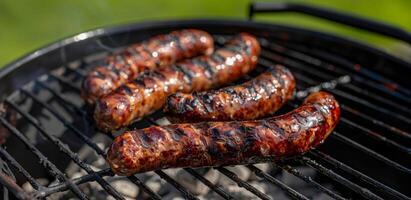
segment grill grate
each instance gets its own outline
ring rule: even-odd
[[[332,151],[333,148],[342,147],[355,149],[378,163],[378,169],[387,169],[386,173],[410,177],[410,148],[411,130],[409,126],[411,122],[410,108],[411,102],[409,90],[365,67],[319,49],[312,49],[290,42],[286,44],[280,40],[261,38],[262,53],[256,73],[263,71],[266,66],[278,63],[287,66],[296,77],[298,92],[295,100],[287,104],[286,109],[290,110],[298,106],[309,91],[324,89],[334,94],[341,104],[342,117],[338,127],[323,146],[300,157],[272,164],[277,169],[290,174],[313,186],[319,191],[335,199],[357,198],[378,199],[388,198],[409,199],[407,191],[382,177],[361,169],[362,166]],[[90,199],[78,187],[85,183],[96,182],[115,199],[126,199],[108,183],[105,178],[114,176],[110,169],[95,171],[92,166],[80,158],[73,148],[45,127],[24,105],[24,101],[32,101],[32,108],[36,105],[50,113],[49,117],[58,122],[67,130],[63,134],[72,134],[93,150],[98,156],[105,157],[105,150],[92,141],[91,136],[95,134],[105,134],[97,132],[83,104],[67,97],[79,95],[79,84],[87,69],[98,57],[87,57],[80,61],[73,62],[37,79],[11,95],[3,102],[12,110],[18,113],[20,121],[25,121],[46,139],[88,173],[83,176],[69,180],[59,168],[28,139],[21,128],[1,116],[0,123],[22,142],[36,156],[40,162],[58,182],[48,187],[41,185],[4,147],[0,147],[0,155],[6,162],[29,182],[34,189],[33,195],[38,198],[44,198],[56,193],[69,190],[80,199]],[[274,174],[265,173],[253,164],[246,167],[260,178],[284,191],[292,199],[308,199],[309,197],[276,178]],[[223,167],[210,169],[216,170],[256,196],[262,199],[271,199],[268,195],[260,191],[250,183],[241,179],[233,172]],[[194,169],[186,168],[186,171],[224,199],[235,199],[223,186],[213,184]],[[194,194],[162,170],[158,170],[154,173],[177,189],[186,199],[198,199]],[[152,199],[162,199],[161,195],[157,194],[136,176],[129,176],[127,180],[136,185]],[[130,127],[139,127],[158,124],[155,121],[163,117],[161,111],[146,118]],[[306,175],[296,167],[304,165],[315,170],[325,181]],[[226,39],[226,35],[214,35],[220,46]],[[46,101],[39,97],[46,91],[52,100]],[[65,112],[57,111],[56,106],[62,107]],[[394,85],[396,90],[388,89]],[[84,124],[77,124],[76,119]],[[115,136],[109,135],[110,140]],[[245,80],[252,77],[248,75]]]

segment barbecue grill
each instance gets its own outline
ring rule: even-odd
[[[183,21],[151,22],[99,29],[78,34],[40,49],[10,64],[0,71],[1,113],[0,117],[2,141],[8,139],[0,148],[0,182],[4,199],[32,199],[59,198],[100,199],[84,189],[87,184],[99,185],[99,192],[113,199],[127,199],[109,180],[115,176],[109,168],[97,168],[95,162],[83,158],[84,151],[101,160],[105,156],[104,141],[110,142],[118,133],[109,135],[98,131],[95,127],[86,106],[79,96],[80,83],[89,67],[101,61],[104,56],[123,47],[158,34],[166,33],[176,29],[195,28],[207,31],[213,35],[218,46],[235,33],[244,31],[256,35],[261,43],[262,51],[258,69],[239,82],[244,81],[264,70],[268,65],[281,64],[289,68],[297,79],[297,97],[278,112],[283,113],[297,107],[308,93],[320,89],[331,92],[341,104],[342,111],[340,123],[324,144],[304,155],[276,163],[269,163],[270,170],[263,169],[258,165],[241,166],[257,180],[283,195],[295,199],[409,199],[411,195],[409,183],[411,176],[411,94],[409,78],[411,71],[411,64],[367,45],[355,41],[318,32],[292,27],[238,20],[187,20]],[[411,44],[411,35],[394,27],[324,9],[293,4],[267,4],[259,3],[250,5],[250,20],[256,13],[293,11],[319,17],[400,40]],[[233,183],[237,189],[251,194],[250,198],[270,199],[278,196],[239,175],[235,168],[218,167],[203,169],[180,169],[193,179],[201,183],[215,199],[236,199],[241,198],[227,189],[227,185],[211,181],[204,171],[220,175]],[[196,195],[183,180],[171,174],[169,170],[160,170],[153,172],[127,177],[122,180],[139,188],[139,198],[163,199],[166,195],[147,183],[144,177],[156,177],[160,180],[160,187],[170,187],[181,197],[189,199],[205,198]],[[133,124],[125,129],[138,128],[164,123],[163,114],[159,111]],[[70,176],[67,167],[74,165],[81,171],[78,176]],[[303,187],[290,183],[284,176],[291,177],[302,183]],[[48,180],[50,184],[44,184],[39,180]]]

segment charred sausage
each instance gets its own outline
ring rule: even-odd
[[[133,121],[153,112],[163,106],[168,95],[179,91],[184,92],[201,91],[215,88],[234,81],[255,68],[260,50],[259,44],[255,37],[246,33],[242,33],[230,40],[226,45],[209,56],[202,56],[189,60],[184,61],[170,67],[166,67],[143,74],[133,81],[122,86],[112,93],[98,100],[95,107],[94,118],[99,128],[106,131],[115,129],[129,124]]]
[[[339,105],[332,95],[324,92],[316,92],[306,98],[302,106],[284,115],[261,120],[247,121],[217,122],[206,122],[191,124],[174,124],[163,126],[154,126],[139,130],[126,132],[116,138],[108,151],[107,160],[114,172],[120,175],[131,175],[137,173],[159,169],[179,167],[193,167],[218,166],[255,163],[270,160],[276,160],[302,154],[322,143],[332,131],[339,121],[340,111]]]
[[[278,65],[269,67],[268,70],[257,77],[241,85],[233,86],[211,91],[195,92],[191,94],[177,93],[170,95],[167,99],[164,111],[173,122],[187,122],[218,121],[248,120],[261,118],[275,112],[285,103],[293,97],[295,86],[295,80],[292,74],[287,68]]]
[[[82,96],[88,103],[93,104],[98,98],[111,92],[120,86],[136,78],[142,72],[146,70],[152,70],[158,67],[172,64],[179,60],[203,54],[208,55],[212,53],[214,41],[212,37],[204,31],[192,29],[186,29],[179,31],[175,31],[168,34],[155,36],[147,41],[130,46],[123,51],[110,56],[106,60],[105,64],[92,69],[86,76],[82,85]]]

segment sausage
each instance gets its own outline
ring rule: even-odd
[[[223,48],[219,49],[209,56],[201,56],[190,60],[186,60],[170,67],[165,67],[157,70],[145,72],[132,82],[125,84],[109,95],[103,97],[97,101],[94,113],[94,118],[98,127],[104,131],[110,131],[129,124],[135,120],[143,117],[159,109],[163,106],[168,95],[179,91],[183,92],[202,91],[218,87],[234,81],[255,68],[260,50],[259,43],[255,37],[246,33],[242,33],[227,42]]]
[[[207,33],[201,30],[189,29],[174,31],[168,34],[155,36],[147,41],[130,46],[123,51],[107,57],[104,65],[92,69],[86,76],[82,85],[82,96],[89,104],[93,104],[98,98],[111,92],[120,86],[136,78],[141,72],[172,64],[179,60],[196,56],[203,54],[209,55],[213,52],[214,44],[213,38]]]
[[[107,160],[113,171],[119,175],[131,175],[137,173],[154,170],[179,167],[194,167],[219,166],[256,163],[266,161],[276,161],[305,153],[323,142],[335,127],[339,120],[340,108],[338,103],[331,94],[324,92],[316,92],[306,98],[302,106],[284,115],[261,120],[245,121],[189,123],[181,124],[173,124],[162,126],[154,126],[139,130],[125,132],[116,138],[107,153]]]
[[[282,66],[278,65],[269,67],[267,71],[261,74],[257,77],[241,85],[228,87],[211,91],[195,92],[191,94],[177,93],[170,95],[167,99],[164,110],[170,120],[174,122],[190,122],[213,121],[248,120],[264,117],[275,112],[285,103],[293,97],[295,86],[295,79],[289,70]]]

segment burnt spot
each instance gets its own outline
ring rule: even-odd
[[[206,103],[212,103],[214,99],[213,95],[212,95],[207,92],[205,92],[202,96],[202,100]]]
[[[231,45],[225,48],[228,50],[235,53],[242,54],[244,53],[248,55],[251,55],[251,47],[244,42],[242,41],[237,41],[237,42],[232,45]]]
[[[192,70],[187,70],[184,65],[173,65],[173,70],[177,71],[183,75],[185,81],[189,84],[191,83],[193,78],[194,78],[194,76],[191,71]]]
[[[181,44],[181,42],[178,36],[171,34],[170,37],[170,42],[174,42],[176,45],[177,49],[183,52],[184,51],[186,50],[184,48]]]
[[[251,85],[247,85],[244,90],[248,92],[243,92],[241,93],[242,95],[240,96],[244,99],[247,99],[247,96],[252,98],[253,100],[257,100],[253,97],[255,97],[257,92],[254,87],[254,84],[249,84]]]
[[[229,46],[222,48],[225,50],[233,53],[234,54],[240,54],[244,53],[240,45],[231,45],[233,46]]]
[[[294,113],[292,116],[301,126],[306,127],[308,122],[307,119],[307,117],[303,116],[298,112]]]
[[[140,141],[141,145],[145,148],[147,148],[147,149],[151,147],[151,143],[153,142],[151,138],[147,135],[149,134],[143,133],[138,135],[139,136],[138,138]]]
[[[285,83],[283,78],[281,76],[282,72],[276,68],[277,69],[270,70],[271,73],[280,84],[283,89],[285,87]]]
[[[132,81],[134,82],[134,83],[143,87],[146,87],[146,85],[143,79],[139,78]]]
[[[279,135],[283,137],[285,137],[286,133],[285,130],[273,122],[268,121],[265,125],[267,125],[268,124],[270,128],[270,130]]]
[[[232,99],[239,98],[239,94],[237,92],[234,88],[235,87],[229,87],[227,88],[226,88],[222,91],[225,93],[229,95],[230,96],[232,96]]]
[[[260,137],[256,134],[251,132],[244,132],[246,133],[242,134],[242,138],[243,144],[241,149],[240,150],[242,154],[246,157],[250,157],[255,155],[255,153],[253,150],[254,148],[258,146],[258,142],[260,141]]]
[[[223,160],[225,156],[221,152],[218,146],[219,145],[215,143],[217,142],[212,142],[211,144],[207,146],[207,152],[212,158],[213,159],[218,160],[216,161],[220,161]]]
[[[214,140],[219,140],[220,138],[220,134],[221,136],[220,130],[217,128],[212,128],[211,130],[210,128],[211,136]]]
[[[271,83],[272,82],[264,81],[258,81],[257,85],[258,83],[259,87],[260,85],[261,87],[268,96],[271,96],[275,91],[275,89]]]
[[[192,62],[193,64],[201,67],[207,72],[206,74],[208,79],[212,78],[212,76],[213,76],[215,72],[211,66],[207,61],[204,61],[200,59],[193,59]]]
[[[217,52],[213,53],[210,57],[215,63],[224,63],[225,61],[225,57],[219,54],[219,52]]]
[[[213,107],[209,104],[207,103],[202,104],[204,105],[204,107],[208,113],[210,113],[214,112],[214,111]]]
[[[193,105],[192,107],[193,101],[190,99],[186,99],[188,98],[184,99],[184,103],[182,104],[183,112],[189,111],[190,112],[194,110],[193,106],[194,107]]]
[[[160,80],[161,81],[165,82],[167,79],[167,78],[164,74],[157,71],[152,71],[151,75],[156,78]]]
[[[189,36],[189,40],[190,44],[195,44],[198,39],[196,34],[186,30],[184,30],[183,33],[184,35],[188,35]]]
[[[237,156],[239,152],[240,148],[237,144],[233,138],[228,138],[225,140],[225,144],[224,146],[227,151],[226,150],[226,154],[230,155],[230,157]]]
[[[133,92],[127,85],[123,85],[119,88],[122,88],[119,90],[123,90],[128,96],[133,96]]]
[[[173,140],[177,141],[181,140],[182,137],[187,136],[184,131],[185,130],[183,130],[179,128],[178,128],[173,131],[170,130],[170,133]]]

